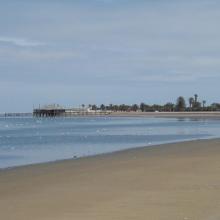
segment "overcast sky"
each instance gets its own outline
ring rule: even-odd
[[[58,103],[65,106],[77,106],[83,103],[87,104],[136,103],[144,102],[149,103],[158,103],[175,102],[177,97],[181,95],[187,98],[197,93],[201,101],[205,99],[208,103],[215,102],[220,102],[220,27],[220,2],[216,0],[82,0],[38,0],[0,1],[0,112],[31,111],[34,105],[50,103]]]

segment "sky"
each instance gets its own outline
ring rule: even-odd
[[[96,104],[125,103],[130,104],[143,102],[151,104],[155,103],[162,104],[169,102],[175,103],[178,96],[183,96],[187,99],[197,93],[200,101],[206,100],[208,104],[215,102],[220,102],[219,92],[220,72],[220,2],[216,0],[81,0],[20,0],[0,1],[0,112],[30,112],[35,107],[46,104],[58,103],[67,107],[85,104]]]

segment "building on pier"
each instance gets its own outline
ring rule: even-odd
[[[42,107],[42,109],[39,105],[39,108],[33,110],[33,116],[38,117],[52,117],[61,116],[65,114],[65,109],[60,106],[61,105],[54,104],[52,105],[47,105]]]
[[[67,116],[65,117],[72,116],[84,116],[89,115],[87,116],[94,115],[107,115],[111,113],[110,111],[94,110],[93,110],[90,108],[70,108],[66,109],[62,107],[59,105],[54,104],[52,105],[48,105],[41,108],[41,107],[38,108],[33,110],[33,116],[38,117],[50,117]]]

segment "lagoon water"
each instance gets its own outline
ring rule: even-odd
[[[117,117],[103,117],[55,118],[6,118],[2,117],[0,120],[0,168],[4,168],[23,165],[59,160],[63,159],[83,157],[111,152],[131,148],[167,143],[206,138],[211,138],[220,137],[220,120],[208,119],[197,120],[187,119],[155,118],[145,118],[139,117],[135,118]]]

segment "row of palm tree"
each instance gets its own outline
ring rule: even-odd
[[[196,94],[195,93],[194,97],[190,97],[189,100],[189,106],[191,110],[201,110],[201,106],[204,110],[206,103],[205,99],[204,101],[203,99],[202,102],[199,102],[198,99],[198,95]]]
[[[116,111],[129,112],[133,111],[135,112],[139,111],[140,112],[152,112],[159,111],[164,112],[185,111],[220,111],[220,103],[214,103],[208,106],[206,106],[206,102],[207,101],[203,100],[200,102],[198,99],[198,95],[196,93],[194,96],[189,98],[188,101],[189,104],[187,105],[184,97],[181,96],[177,98],[176,104],[169,102],[163,105],[154,104],[152,105],[147,104],[143,102],[139,104],[128,105],[126,104],[122,104],[116,105],[118,104],[112,104],[106,105],[102,104],[98,106],[94,104],[88,106],[93,110],[112,111],[118,112]],[[85,106],[83,103],[82,107],[85,108]]]

